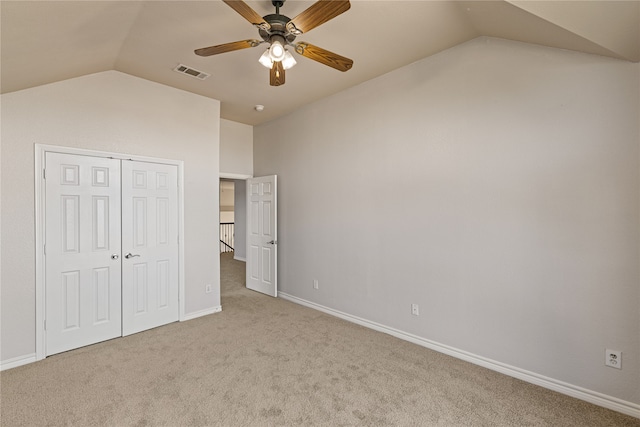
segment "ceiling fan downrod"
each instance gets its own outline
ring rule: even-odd
[[[276,15],[280,15],[279,12],[280,7],[282,7],[285,1],[286,0],[272,0],[272,4],[276,9]]]

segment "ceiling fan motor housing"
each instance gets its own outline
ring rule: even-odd
[[[271,28],[267,31],[259,27],[259,34],[265,42],[270,42],[270,41],[272,35],[281,35],[289,44],[295,40],[296,36],[288,32],[286,28],[286,24],[292,19],[284,15],[278,14],[271,14],[263,17],[266,22],[268,22]]]

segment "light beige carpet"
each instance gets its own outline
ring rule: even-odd
[[[181,323],[176,323],[152,330],[50,357],[43,361],[1,372],[1,426],[109,425],[114,426],[307,426],[640,426],[639,420],[556,393],[294,304],[255,293],[244,288],[244,264],[225,254],[222,258],[222,294],[223,312]]]

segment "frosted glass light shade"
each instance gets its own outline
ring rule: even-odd
[[[269,50],[267,49],[262,55],[259,59],[260,64],[261,64],[265,67],[271,69],[273,65],[273,61],[271,58]]]
[[[274,62],[282,61],[284,59],[286,51],[282,42],[274,37],[272,40],[269,50],[271,58]]]
[[[284,57],[282,61],[283,69],[287,70],[291,68],[297,64],[297,62],[293,56],[290,52],[285,50],[285,52]]]

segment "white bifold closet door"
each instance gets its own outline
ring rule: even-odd
[[[54,153],[46,153],[45,246],[46,353],[49,355],[121,336],[121,252],[120,160]]]
[[[122,161],[122,201],[123,295],[122,302],[123,332],[124,336],[169,323],[178,320],[179,313],[178,300],[178,220],[177,167],[172,165]]]
[[[170,165],[47,152],[45,158],[45,315],[46,356],[148,329],[178,320],[178,225],[177,166]]]

